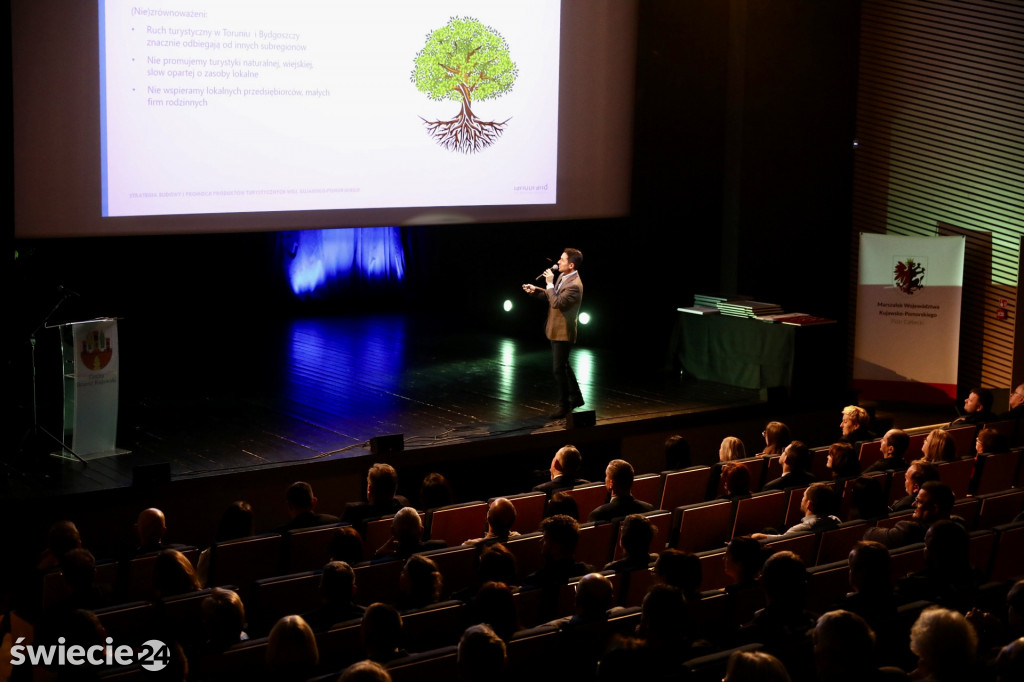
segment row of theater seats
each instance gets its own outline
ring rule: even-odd
[[[683,470],[636,476],[634,496],[671,511],[656,511],[648,515],[658,530],[651,548],[654,553],[668,546],[696,553],[721,548],[729,538],[762,530],[766,527],[785,528],[799,521],[803,489],[757,493],[746,499],[703,501],[710,468],[700,465]],[[282,533],[270,533],[213,545],[208,585],[240,585],[245,602],[251,606],[253,586],[262,579],[320,569],[328,558],[328,544],[342,523]],[[1012,520],[1024,507],[1024,488],[1018,478],[1024,474],[1020,451],[981,457],[984,488],[998,487],[997,481],[1014,481],[1019,487],[970,497],[959,496],[955,513],[967,520],[970,529],[989,529]],[[480,536],[485,529],[487,503],[482,501],[453,505],[428,512],[424,518],[431,537],[442,539],[454,549],[467,539]],[[536,568],[540,558],[540,534],[529,535],[538,528],[544,512],[544,493],[527,493],[508,497],[517,508],[516,530],[526,535],[509,545],[517,557],[523,575]],[[152,598],[153,555],[134,558],[126,566],[111,562],[97,565],[97,583],[112,586],[123,583],[119,595],[124,602]],[[614,524],[585,523],[582,527],[579,559],[599,568],[615,557],[617,528]],[[607,492],[602,484],[587,484],[569,491],[577,501],[582,519],[594,508],[605,501]],[[368,523],[365,544],[367,557],[390,536],[390,518],[384,518]],[[62,595],[63,584],[58,572],[44,579],[44,602],[51,603]],[[890,499],[901,497],[903,480],[901,474],[872,473],[891,489]],[[959,471],[973,462],[966,460],[941,464],[940,472]],[[764,477],[771,475],[772,458],[750,458],[751,464],[768,470]],[[847,480],[843,488],[844,512],[848,504],[853,480]],[[199,550],[182,548],[194,565]],[[460,585],[462,581],[446,575],[448,587]],[[880,526],[896,522],[899,516],[879,521]],[[830,540],[824,539],[821,548],[830,547]],[[364,594],[376,597],[368,586]],[[954,476],[949,476],[946,483],[955,483]],[[439,561],[455,561],[447,556]]]
[[[394,681],[413,680],[457,679],[455,643],[468,622],[468,606],[460,601],[448,601],[403,614],[403,636],[410,654],[386,665]],[[633,634],[640,618],[640,609],[638,605],[613,611],[606,625],[595,625],[591,634],[585,626],[571,635],[551,624],[535,625],[529,622],[510,639],[507,646],[509,679],[546,679],[551,667],[550,658],[552,652],[561,650],[563,639],[593,636],[603,638],[615,633],[628,636]],[[259,637],[240,644],[223,653],[207,657],[197,662],[202,680],[236,679],[240,676],[257,677],[265,665],[268,637]],[[336,679],[343,668],[362,657],[360,645],[360,620],[342,622],[316,635],[322,675],[312,678],[318,682]],[[727,660],[734,648],[686,661],[696,680],[720,680]],[[700,618],[711,628],[724,628],[729,616],[722,592],[707,594],[696,607],[695,618]],[[115,680],[144,680],[145,671],[134,667],[105,671],[100,677]],[[562,589],[558,598],[560,614],[568,615],[571,611],[576,584],[572,581]],[[109,632],[128,636],[130,629],[117,630],[117,622],[104,613],[100,615]],[[539,599],[540,591],[518,593],[519,603]],[[607,572],[617,590],[621,587],[620,576]],[[757,650],[761,645],[749,644],[737,648],[741,650]],[[186,599],[191,602],[205,595],[205,591]]]

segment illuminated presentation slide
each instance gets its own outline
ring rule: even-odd
[[[278,0],[206,0],[197,3],[100,0],[101,143],[104,217],[361,208],[534,204],[556,203],[560,6],[559,0],[517,0],[513,2],[417,0]]]

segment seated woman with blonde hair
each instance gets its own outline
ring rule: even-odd
[[[954,461],[956,458],[956,444],[953,438],[943,429],[933,429],[928,435],[922,445],[922,459],[929,462],[937,463],[947,461]]]

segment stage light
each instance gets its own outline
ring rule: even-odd
[[[503,302],[503,307],[504,311],[509,312],[512,310],[513,306],[512,301],[507,299]]]
[[[591,318],[588,313],[584,312],[579,315],[579,322],[584,325],[588,324]]]

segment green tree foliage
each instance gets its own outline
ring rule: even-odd
[[[512,89],[517,73],[516,64],[512,61],[507,42],[498,32],[475,19],[467,17],[453,17],[446,25],[428,34],[425,47],[416,55],[412,79],[418,90],[424,93],[432,100],[438,101],[446,99],[463,102],[478,101],[499,97]]]

